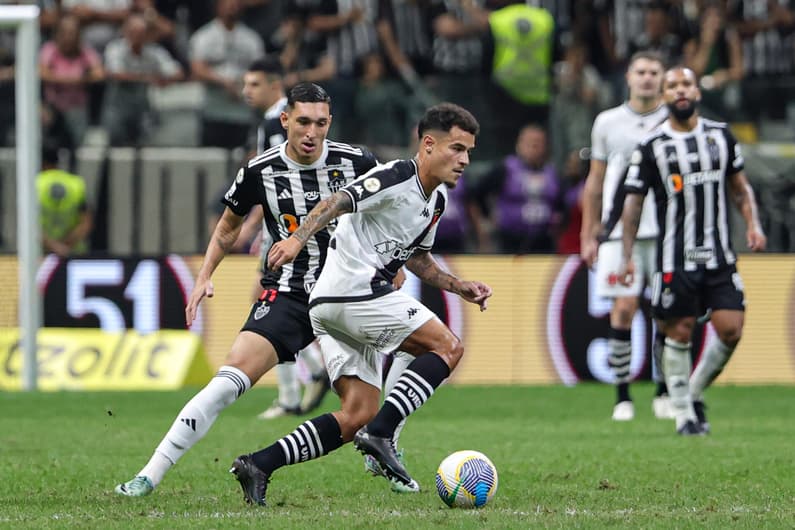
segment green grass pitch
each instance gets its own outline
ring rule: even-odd
[[[795,428],[792,387],[715,387],[707,395],[713,434],[703,438],[681,438],[674,434],[673,422],[653,419],[650,407],[651,385],[635,385],[636,420],[621,424],[610,421],[613,390],[608,386],[546,387],[443,387],[408,423],[401,444],[406,451],[408,467],[424,490],[416,495],[392,493],[383,479],[366,476],[360,455],[349,445],[322,459],[278,470],[269,486],[267,509],[245,506],[237,483],[227,469],[236,455],[262,448],[294,428],[301,420],[294,417],[267,422],[254,419],[274,398],[274,389],[255,389],[223,413],[209,434],[173,468],[152,496],[138,499],[122,498],[111,492],[115,483],[129,479],[141,468],[183,404],[195,393],[193,389],[170,393],[0,393],[0,528],[35,528],[341,528],[606,528],[795,528]],[[437,496],[433,480],[437,465],[447,454],[460,449],[477,449],[490,457],[499,470],[499,489],[494,500],[481,511],[447,509]],[[325,410],[336,408],[337,398],[329,395],[323,405]]]

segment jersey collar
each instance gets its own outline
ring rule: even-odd
[[[289,169],[308,170],[321,168],[326,165],[326,161],[328,154],[328,140],[324,140],[322,147],[322,152],[319,158],[311,165],[303,165],[291,159],[286,153],[287,140],[280,145],[280,154]]]
[[[692,130],[688,131],[682,131],[674,130],[670,125],[669,119],[662,124],[661,129],[669,136],[673,138],[683,138],[692,135],[701,133],[703,130],[703,118],[699,117],[696,126]]]

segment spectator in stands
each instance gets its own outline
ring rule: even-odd
[[[357,86],[357,67],[363,58],[378,51],[378,38],[375,26],[377,10],[377,0],[319,0],[316,10],[312,10],[306,20],[306,28],[328,39],[328,49],[335,62],[336,76],[323,83],[334,103],[334,116],[330,136],[360,140],[359,125],[355,117],[355,102]]]
[[[683,38],[672,30],[673,24],[668,12],[668,6],[659,1],[647,7],[644,16],[644,30],[632,38],[629,45],[629,56],[639,51],[653,51],[661,55],[665,64],[670,65],[679,63],[682,57]]]
[[[545,9],[527,5],[522,0],[499,0],[503,6],[488,15],[489,29],[487,34],[485,58],[490,64],[492,87],[490,116],[494,116],[493,137],[497,139],[515,138],[526,123],[535,123],[543,127],[547,126],[552,95],[552,78],[554,31],[555,23],[550,13]],[[509,148],[507,142],[496,140],[497,155],[506,156]]]
[[[561,231],[557,241],[557,253],[562,254],[571,254],[578,255],[580,251],[580,236],[582,220],[582,200],[585,183],[589,168],[590,149],[583,148],[570,151],[566,160],[562,174],[562,180],[566,189],[563,198],[563,202],[565,210]]]
[[[336,62],[329,50],[327,36],[323,33],[311,30],[307,26],[307,22],[311,14],[318,11],[320,0],[287,0],[286,13],[279,30],[285,40],[280,56],[285,69],[284,86],[291,87],[302,82],[310,82],[324,85],[336,76]],[[338,107],[335,102],[335,115]]]
[[[240,0],[218,0],[216,7],[216,18],[198,30],[190,39],[190,59],[194,79],[204,82],[206,89],[206,97],[202,112],[202,142],[206,145],[233,147],[241,145],[246,139],[241,135],[250,119],[250,109],[241,101],[240,80],[250,64],[265,54],[263,39],[240,21],[242,5]]]
[[[15,42],[15,33],[12,31],[5,31],[0,28],[0,146],[5,145],[12,145],[13,141],[9,136],[14,123],[15,115],[15,88],[14,84]]]
[[[44,100],[63,114],[74,145],[80,146],[89,122],[88,102],[89,94],[86,85],[103,80],[105,74],[100,56],[95,50],[81,42],[79,20],[73,15],[67,15],[59,19],[55,31],[54,40],[44,43],[39,54],[39,68],[41,79],[44,83]]]
[[[148,96],[148,87],[153,84],[162,85],[182,80],[184,76],[181,66],[168,53],[163,47],[155,43],[147,43],[147,24],[142,16],[136,14],[129,17],[124,26],[124,37],[109,43],[105,53],[105,63],[109,82],[106,92],[103,113],[103,123],[107,130],[111,145],[139,145],[145,137],[145,133],[154,118],[151,114]]]
[[[36,177],[36,187],[39,201],[43,251],[63,257],[88,252],[88,237],[92,228],[92,216],[87,204],[85,182],[83,178],[57,168],[58,158],[58,150],[56,145],[45,143],[42,152],[42,172]]]
[[[582,43],[576,42],[566,48],[562,60],[554,64],[554,95],[552,100],[550,136],[555,167],[564,167],[571,153],[590,142],[590,126],[599,108],[609,103],[599,97],[606,92],[602,88],[602,80],[597,70],[588,61],[588,51]]]
[[[700,80],[702,98],[701,102],[703,114],[714,113],[720,120],[726,120],[730,112],[733,117],[740,104],[740,82],[743,76],[742,42],[736,28],[727,25],[725,7],[721,1],[711,0],[704,9],[698,34],[686,42],[684,49],[684,64],[692,70]]]
[[[742,38],[745,75],[743,79],[743,109],[749,118],[756,119],[763,117],[781,119],[785,118],[786,104],[791,99],[792,81],[785,78],[795,73],[795,0],[736,0],[729,15]]]
[[[361,118],[361,128],[358,137],[359,141],[375,149],[379,146],[397,146],[405,143],[403,131],[408,130],[408,117],[411,113],[407,105],[408,99],[405,91],[398,81],[387,77],[385,59],[381,53],[374,52],[360,59],[360,75],[355,100],[355,114]],[[377,115],[379,119],[363,119]]]
[[[150,41],[158,43],[165,47],[174,56],[175,21],[160,13],[157,8],[155,0],[132,0],[131,12],[142,15],[147,24],[147,36]]]
[[[83,37],[86,43],[100,54],[104,53],[105,47],[119,35],[119,29],[130,16],[131,0],[62,0],[61,5],[64,14],[72,14],[78,18],[83,29]]]
[[[555,235],[561,219],[562,203],[562,186],[556,169],[547,157],[547,136],[544,129],[536,125],[527,125],[520,132],[516,141],[515,154],[509,156],[495,166],[479,180],[472,194],[480,202],[481,210],[489,215],[490,220],[481,219],[476,225],[480,252],[492,251],[491,239],[484,227],[491,225],[495,230],[500,252],[518,254],[541,252],[553,252],[555,248]]]

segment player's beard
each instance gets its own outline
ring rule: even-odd
[[[676,102],[667,104],[669,112],[676,120],[681,121],[686,121],[694,114],[696,110],[698,105],[698,101],[694,100],[688,100],[688,105],[684,108],[676,106]]]

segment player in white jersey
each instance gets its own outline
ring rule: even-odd
[[[618,280],[617,273],[621,264],[621,227],[619,222],[624,202],[623,182],[630,156],[639,141],[667,117],[667,109],[661,102],[661,85],[664,66],[661,57],[653,52],[638,52],[632,56],[626,74],[629,96],[627,102],[598,114],[592,129],[591,164],[585,187],[581,236],[581,256],[589,267],[596,264],[596,294],[613,299],[608,340],[609,355],[608,362],[616,381],[617,397],[612,416],[616,421],[625,421],[634,419],[634,407],[629,390],[631,352],[631,327],[645,283],[650,281],[655,269],[655,243],[658,233],[652,194],[646,197],[637,241],[633,249],[637,271],[633,284],[625,287]],[[659,383],[653,406],[656,417],[670,417],[663,383]]]
[[[352,440],[361,452],[374,456],[392,483],[407,492],[420,489],[398,459],[391,437],[400,422],[426,402],[463,356],[463,343],[429,309],[407,294],[393,290],[390,283],[403,264],[426,283],[453,292],[484,310],[493,291],[484,283],[460,280],[440,267],[430,254],[438,221],[447,203],[447,187],[454,187],[467,165],[479,126],[469,111],[445,102],[428,109],[418,125],[419,149],[416,159],[395,161],[374,169],[317,205],[291,237],[274,245],[269,254],[269,267],[288,266],[314,234],[345,212],[355,212],[340,218],[322,273],[310,297],[310,318],[321,345],[332,384],[341,401],[341,410],[332,414],[335,421],[323,424],[307,422],[266,449],[236,458],[232,468],[249,503],[264,505],[268,481],[275,470],[283,466],[317,458]],[[379,409],[381,352],[398,349],[415,356]]]

